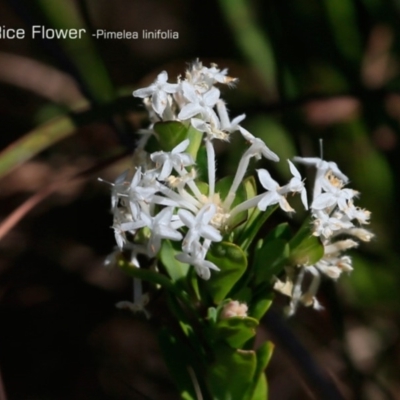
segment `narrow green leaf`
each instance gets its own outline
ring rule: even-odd
[[[247,250],[248,248],[253,242],[259,231],[264,224],[267,220],[279,206],[278,205],[274,205],[268,207],[265,211],[260,213],[256,218],[252,219],[252,222],[248,224],[242,232],[239,239],[237,241],[240,246],[243,250]]]
[[[82,33],[80,38],[64,38],[59,40],[60,45],[79,72],[80,76],[86,87],[97,103],[106,103],[115,99],[115,91],[105,66],[94,44],[93,39],[83,21],[74,2],[62,2],[50,0],[37,0],[37,4],[48,19],[48,26],[52,27],[64,32],[70,31],[73,29]]]
[[[247,259],[242,249],[238,246],[232,243],[224,242],[220,242],[213,245],[207,255],[207,259],[220,268],[220,271],[213,271],[209,280],[205,284],[215,303],[217,304],[223,300],[227,295],[246,270],[247,264]]]
[[[248,398],[252,400],[264,400],[268,399],[268,391],[266,377],[264,372],[269,362],[273,352],[274,346],[271,342],[264,342],[259,348],[256,352],[257,360],[257,364],[252,386],[249,389]]]
[[[268,234],[264,240],[264,242],[271,241],[276,239],[280,239],[288,241],[291,239],[292,235],[291,230],[289,224],[285,222],[278,225]]]
[[[12,144],[0,153],[0,178],[8,173],[14,168],[30,159],[41,151],[55,143],[73,134],[76,129],[76,127],[73,121],[70,117],[65,116],[61,117],[58,117],[36,128]]]
[[[331,27],[331,32],[336,42],[338,48],[347,60],[358,64],[362,56],[363,49],[357,15],[357,7],[355,3],[351,1],[336,1],[324,0],[322,3],[326,9],[327,19]]]
[[[76,132],[76,127],[81,126],[97,121],[102,121],[110,117],[114,114],[121,113],[135,108],[139,106],[140,102],[136,99],[130,97],[128,98],[122,98],[102,106],[68,115],[57,117],[37,127],[10,145],[0,153],[0,178],[10,172],[15,168],[32,158],[42,151]]]
[[[244,0],[220,0],[219,2],[224,15],[230,25],[239,47],[258,74],[263,81],[264,85],[272,92],[276,91],[275,72],[275,62],[273,50],[269,39],[266,34],[265,30],[263,30],[258,26],[255,15],[249,3]]]
[[[256,251],[253,267],[255,284],[258,285],[262,283],[269,283],[272,277],[280,272],[287,262],[290,252],[289,245],[286,240],[280,239],[273,239],[275,240],[265,241],[260,249]]]
[[[274,294],[271,290],[271,286],[269,282],[265,283],[267,284],[261,285],[258,289],[257,287],[257,292],[253,294],[253,298],[251,299],[250,306],[248,314],[252,317],[258,320],[262,320],[261,319],[271,306]]]
[[[256,386],[251,396],[250,394],[249,400],[268,400],[268,388],[267,381],[265,373],[261,374],[256,382]]]
[[[178,341],[175,335],[170,332],[167,328],[162,328],[159,334],[159,342],[163,357],[174,380],[180,392],[181,398],[187,400],[197,400],[196,391],[194,386],[192,377],[189,371],[194,369],[193,363],[193,359],[190,359],[190,355],[194,355],[192,351],[183,341]]]

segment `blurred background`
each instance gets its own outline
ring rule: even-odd
[[[353,253],[354,272],[335,284],[323,282],[318,296],[325,309],[322,313],[302,308],[291,320],[278,322],[288,335],[281,335],[272,318],[267,316],[259,333],[261,339],[269,338],[276,343],[276,350],[267,372],[272,400],[321,399],[302,353],[289,345],[294,341],[315,362],[314,367],[336,386],[344,399],[400,399],[399,283],[400,279],[399,175],[400,95],[400,2],[393,0],[316,0],[304,1],[189,0],[0,0],[0,154],[0,400],[91,399],[101,400],[156,399],[177,399],[177,394],[161,359],[153,326],[142,317],[129,315],[114,308],[116,301],[132,299],[131,281],[120,272],[103,267],[104,259],[114,248],[110,203],[110,186],[97,180],[98,176],[111,182],[130,165],[138,128],[146,126],[144,109],[131,95],[133,89],[149,85],[161,70],[167,70],[171,82],[197,57],[207,65],[213,61],[239,79],[236,89],[222,89],[232,116],[246,112],[245,127],[261,138],[283,159],[295,156],[319,156],[319,138],[323,139],[324,159],[336,161],[344,173],[351,178],[351,187],[362,192],[358,204],[372,211],[371,229],[377,237]],[[80,39],[44,40],[30,36],[33,24],[57,29],[84,28],[89,33]],[[219,148],[219,171],[222,175],[234,170],[238,155],[235,149]],[[89,34],[98,30],[139,32],[139,39],[95,39]],[[157,30],[178,32],[179,39],[143,39],[140,32]],[[282,161],[272,172],[283,183],[288,177],[287,164]],[[25,30],[25,39],[7,39],[3,34],[8,28]],[[271,315],[280,315],[286,300],[278,297]],[[304,216],[299,212],[291,222],[295,225]]]

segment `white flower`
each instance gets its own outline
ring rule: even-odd
[[[278,162],[279,158],[275,153],[270,150],[262,140],[254,136],[248,131],[242,127],[238,126],[240,132],[245,139],[247,141],[251,144],[250,148],[244,153],[255,157],[256,159],[260,159],[262,156],[273,161]]]
[[[321,193],[315,197],[310,207],[315,210],[320,210],[327,209],[333,206],[338,206],[341,211],[345,210],[348,206],[347,201],[351,199],[358,194],[357,192],[351,189],[343,189],[339,187],[333,185],[326,179],[321,179],[321,186],[325,193]]]
[[[347,216],[350,220],[354,220],[353,219],[357,220],[359,224],[369,224],[369,220],[370,218],[371,212],[365,209],[362,209],[358,207],[355,207],[352,201],[353,200],[349,200],[347,204],[348,206],[344,211]]]
[[[145,314],[146,318],[149,319],[151,315],[150,314],[145,308],[149,302],[149,295],[148,293],[144,293],[144,294],[140,296],[140,298],[133,302],[125,301],[118,302],[116,305],[117,308],[123,310],[128,310],[132,312],[133,313],[141,312]]]
[[[362,241],[367,242],[371,241],[371,240],[374,236],[375,235],[371,232],[365,229],[361,228],[352,228],[344,232]]]
[[[325,257],[316,263],[315,267],[328,277],[335,280],[339,278],[342,272],[349,272],[353,271],[351,259],[349,256],[341,256],[339,257],[332,257],[334,258]]]
[[[120,250],[123,250],[125,243],[126,245],[127,239],[125,233],[129,229],[125,229],[126,224],[136,224],[131,220],[131,216],[117,207],[114,211],[114,219],[112,228],[114,229],[114,233],[116,242]],[[132,228],[135,229],[137,228]]]
[[[216,126],[211,123],[205,122],[204,120],[196,118],[191,118],[191,125],[196,129],[201,132],[206,133],[207,136],[209,140],[216,139],[227,141],[229,140],[229,135],[225,132],[221,130]]]
[[[181,253],[175,256],[178,261],[189,264],[195,267],[196,272],[202,279],[207,280],[209,279],[211,275],[210,270],[212,269],[218,271],[220,270],[216,265],[209,261],[205,260],[205,256],[206,250],[197,242],[193,247],[191,253]]]
[[[287,160],[289,164],[290,170],[293,176],[293,177],[290,181],[285,187],[288,191],[300,193],[302,202],[306,210],[307,208],[308,210],[307,193],[305,187],[300,174],[296,167],[293,164],[290,160]]]
[[[220,92],[217,88],[213,87],[210,90],[203,94],[196,93],[196,92],[192,85],[187,82],[182,82],[182,88],[184,96],[188,101],[189,103],[184,106],[183,107],[177,117],[181,120],[187,120],[197,115],[201,115],[206,122],[211,122],[215,125],[219,124],[218,118],[213,109],[220,96]]]
[[[189,166],[194,164],[194,161],[191,155],[187,153],[182,152],[186,150],[190,143],[189,139],[186,139],[175,147],[171,152],[165,152],[161,151],[151,154],[151,158],[154,163],[158,166],[162,165],[162,169],[157,179],[164,180],[169,176],[170,176],[173,168],[178,172],[183,172],[184,167]]]
[[[155,256],[159,251],[161,247],[161,240],[166,239],[178,241],[182,239],[182,234],[172,227],[173,207],[166,207],[159,212],[155,217],[151,217],[145,214],[142,215],[142,218],[146,225],[151,231],[151,235],[148,244],[148,248],[149,256]]]
[[[345,184],[348,182],[348,177],[341,172],[335,162],[329,162],[324,160],[320,158],[312,157],[306,158],[308,157],[294,157],[293,159],[294,161],[302,163],[306,165],[311,165],[316,167],[317,171],[314,187],[314,191],[313,200],[321,193],[322,189],[321,183],[327,173],[330,171]]]
[[[128,177],[129,170],[126,170],[121,174],[117,177],[113,183],[106,181],[101,178],[97,178],[100,182],[104,182],[111,185],[112,187],[111,202],[111,206],[113,212],[117,206],[120,199],[122,197],[126,196],[127,189],[129,185],[130,184],[126,181],[127,175]]]
[[[224,202],[224,206],[227,210],[231,206],[235,198],[237,190],[245,175],[251,158],[254,157],[259,160],[263,156],[268,159],[275,161],[279,161],[279,157],[269,149],[261,139],[255,137],[249,132],[245,129],[239,126],[238,128],[242,135],[251,145],[247,151],[243,154],[239,162],[237,170],[232,184],[228,194]]]
[[[227,80],[228,77],[226,76],[228,71],[227,69],[222,70],[218,69],[216,64],[211,64],[211,68],[204,67],[202,68],[202,72],[207,80],[210,81],[211,85],[218,82],[219,83],[228,83]]]
[[[348,229],[352,227],[352,223],[341,220],[342,214],[336,213],[332,216],[327,213],[323,211],[319,211],[317,210],[314,215],[315,218],[314,223],[314,229],[313,236],[323,236],[327,238],[331,237],[334,231],[337,231],[343,229]]]
[[[273,179],[267,170],[263,169],[258,169],[257,172],[260,181],[263,187],[269,191],[261,196],[261,199],[258,203],[258,207],[261,211],[265,211],[268,206],[273,205],[279,203],[279,205],[284,211],[289,212],[294,212],[294,210],[288,203],[284,194],[281,194],[281,188],[277,182]]]
[[[147,186],[143,186],[147,182],[143,179],[143,175],[139,166],[131,182],[129,189],[129,203],[133,218],[138,220],[141,209],[140,203],[150,203],[154,195],[158,190],[158,183],[156,180]]]
[[[136,90],[133,92],[133,96],[141,98],[152,97],[152,107],[161,117],[168,103],[168,93],[175,93],[178,89],[179,85],[167,83],[168,75],[166,71],[162,71],[157,77],[156,81],[149,86],[148,87]]]
[[[340,240],[333,243],[324,244],[324,257],[337,257],[340,253],[349,249],[354,248],[358,246],[357,242],[351,239],[347,239],[343,240]]]
[[[183,245],[182,247],[185,252],[191,252],[195,244],[199,242],[200,238],[204,238],[214,242],[218,242],[222,240],[222,236],[218,230],[209,224],[216,212],[216,208],[214,204],[206,204],[195,216],[187,210],[182,209],[178,211],[178,215],[181,220],[189,229],[183,241]]]

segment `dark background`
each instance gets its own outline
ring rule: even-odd
[[[103,262],[114,246],[110,208],[110,185],[96,181],[98,176],[110,181],[131,165],[129,155],[134,147],[136,130],[143,125],[144,114],[129,93],[136,88],[148,85],[163,68],[168,71],[171,81],[184,72],[187,63],[199,57],[205,64],[215,62],[240,79],[236,89],[223,90],[232,115],[247,113],[245,125],[254,135],[262,137],[282,158],[319,155],[318,138],[324,138],[324,158],[336,161],[351,180],[351,187],[362,193],[358,204],[372,211],[371,229],[377,237],[354,253],[354,272],[337,283],[324,282],[318,295],[325,311],[302,309],[289,321],[276,321],[286,300],[278,297],[272,313],[259,330],[260,339],[271,338],[277,347],[267,372],[271,399],[318,399],[305,358],[289,344],[297,340],[346,399],[400,399],[399,292],[399,177],[398,173],[400,101],[399,29],[400,7],[396,0],[276,1],[118,0],[114,1],[0,0],[0,26],[25,29],[28,37],[23,40],[0,39],[0,273],[0,367],[5,400],[82,399],[177,399],[177,394],[161,359],[152,323],[114,309],[115,302],[132,298],[131,281],[119,271],[104,268]],[[40,24],[98,29],[139,31],[160,29],[178,31],[179,40],[31,40],[29,27]],[[234,172],[238,148],[230,151],[220,148],[219,173]],[[278,166],[273,174],[286,180],[287,170]],[[62,121],[69,121],[77,127],[63,130]],[[280,334],[281,323],[285,331],[294,337]],[[301,213],[293,221],[294,225],[302,219]]]

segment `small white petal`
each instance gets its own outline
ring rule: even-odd
[[[289,164],[290,172],[291,170],[292,175],[300,180],[301,180],[301,176],[299,172],[292,162],[289,160],[287,160]]]
[[[277,182],[273,179],[272,178],[268,171],[264,169],[258,169],[257,172],[259,179],[261,183],[264,188],[271,191],[275,191],[279,186]]]
[[[203,109],[199,104],[193,103],[189,103],[183,107],[177,117],[181,120],[187,120],[197,115],[202,113]]]
[[[181,153],[186,150],[190,143],[190,140],[188,139],[186,139],[180,143],[175,147],[173,149],[171,152],[173,154]]]

